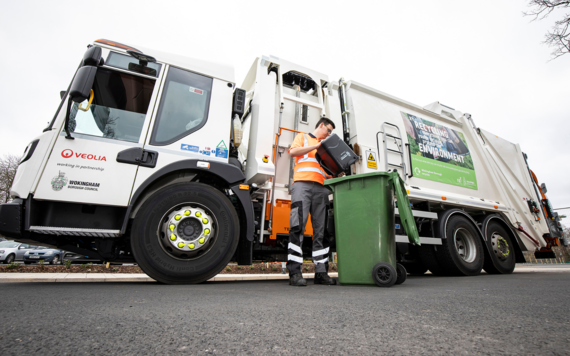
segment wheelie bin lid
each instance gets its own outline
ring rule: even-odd
[[[420,240],[408,197],[407,191],[405,187],[404,182],[396,170],[392,172],[373,172],[347,176],[338,178],[328,179],[324,182],[324,186],[331,190],[334,198],[335,185],[354,179],[359,179],[377,176],[386,176],[391,180],[395,195],[398,202],[398,209],[401,222],[411,244],[420,245]]]

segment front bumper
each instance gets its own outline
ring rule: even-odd
[[[57,255],[26,255],[23,257],[23,261],[26,262],[37,262],[41,260],[42,260],[46,263],[51,262],[54,258]]]
[[[19,238],[22,236],[23,228],[23,221],[24,201],[21,199],[15,199],[10,203],[0,204],[0,235],[10,238]]]

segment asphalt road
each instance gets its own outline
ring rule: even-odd
[[[568,317],[570,273],[518,273],[505,276],[482,275],[477,277],[411,277],[402,285],[386,289],[375,287],[324,286],[290,287],[285,281],[213,282],[190,286],[170,286],[151,283],[6,283],[0,284],[0,355],[65,355],[238,354],[248,355],[285,354],[346,354],[359,355],[382,354],[388,355],[409,354],[515,354],[568,355],[570,351],[570,323]]]

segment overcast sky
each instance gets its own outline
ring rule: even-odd
[[[354,80],[422,106],[437,101],[472,115],[477,125],[521,146],[540,182],[548,185],[548,194],[554,208],[570,207],[570,145],[570,55],[549,62],[551,49],[541,43],[556,16],[535,23],[523,15],[527,1],[351,1],[150,1],[1,1],[0,23],[0,69],[3,77],[0,83],[0,154],[21,154],[27,145],[50,121],[59,103],[59,91],[66,89],[88,44],[99,38],[235,65],[238,86],[256,56],[271,54],[327,74],[331,80]],[[559,212],[570,215],[570,209]]]

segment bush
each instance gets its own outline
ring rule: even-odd
[[[118,267],[114,267],[110,270],[113,272],[116,272],[120,269]]]
[[[18,269],[19,268],[19,264],[15,263],[17,262],[11,262],[13,263],[9,263],[6,267],[6,269],[10,270],[14,269]]]
[[[66,269],[70,269],[72,264],[72,261],[68,259],[69,260],[64,260],[63,262],[65,266]]]
[[[42,269],[44,266],[44,262],[46,262],[42,259],[41,261],[40,259],[37,263],[39,267],[40,266]]]
[[[254,269],[254,266],[252,265],[250,265],[249,269],[252,270]]]
[[[242,266],[238,266],[237,268],[238,270],[242,270],[243,267]]]
[[[305,265],[304,268],[305,271],[309,271],[309,266]]]
[[[331,269],[335,271],[337,270],[337,266],[336,263],[332,263],[334,264],[331,264]]]
[[[231,271],[231,267],[229,266],[227,266],[226,269],[226,271]]]
[[[272,270],[275,271],[279,270],[278,269],[278,268],[274,263],[272,266]]]

